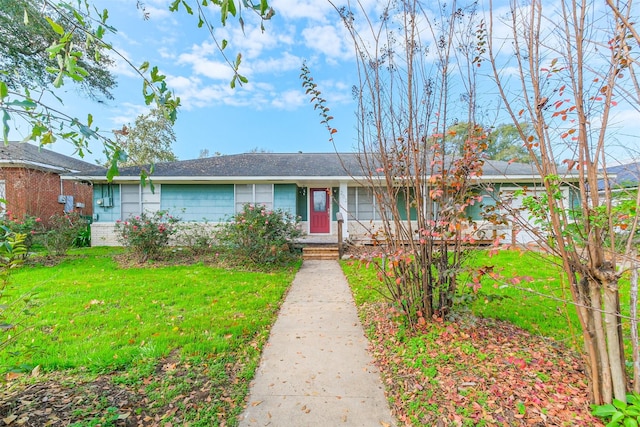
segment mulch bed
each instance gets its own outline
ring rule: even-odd
[[[425,324],[416,334],[398,333],[398,314],[384,304],[366,305],[362,310],[364,326],[370,333],[371,349],[386,384],[395,415],[404,425],[441,426],[602,426],[600,420],[590,415],[589,394],[582,362],[578,355],[550,340],[534,336],[508,323],[485,319],[467,319],[449,323]],[[412,338],[422,342],[420,350],[407,353]],[[416,410],[415,402],[420,402]]]
[[[229,405],[218,405],[222,412],[236,404],[218,383],[214,384],[203,366],[187,365],[174,353],[160,360],[153,374],[134,384],[122,384],[119,372],[93,377],[84,374],[59,372],[44,374],[37,373],[20,375],[10,374],[0,390],[0,425],[33,427],[52,426],[68,426],[75,423],[79,426],[180,426],[190,424],[184,420],[186,415],[208,410],[214,401],[226,401]],[[222,426],[226,425],[227,413],[223,412],[219,414]],[[227,372],[230,378],[234,377],[236,367],[230,365]],[[160,403],[157,398],[158,393],[162,394]],[[180,391],[175,393],[176,387],[180,387]]]

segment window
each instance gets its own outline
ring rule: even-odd
[[[326,200],[327,202],[327,194],[326,190],[314,190],[313,195],[313,208],[314,212],[327,212]]]
[[[236,212],[240,212],[245,204],[262,205],[269,209],[273,209],[273,184],[235,184],[235,196]]]
[[[380,215],[374,195],[373,191],[369,188],[357,187],[348,187],[348,206],[347,208],[351,216],[357,220],[381,220]]]
[[[121,190],[121,207],[122,219],[126,219],[130,217],[139,215],[144,212],[157,212],[160,208],[160,203],[161,185],[157,184],[153,193],[149,185],[142,187],[138,184],[123,184],[120,186]]]

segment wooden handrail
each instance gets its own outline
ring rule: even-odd
[[[336,218],[338,223],[338,242],[339,258],[342,259],[344,251],[343,244],[343,226],[344,220],[343,216],[341,212],[337,212],[336,214]]]

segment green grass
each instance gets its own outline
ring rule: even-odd
[[[69,416],[74,426],[115,425],[115,420],[127,410],[133,416],[160,416],[164,422],[186,422],[193,426],[234,425],[241,410],[270,329],[284,295],[291,283],[300,263],[266,272],[255,272],[218,268],[202,264],[165,266],[155,263],[141,267],[121,268],[114,260],[114,254],[123,254],[122,249],[106,248],[73,250],[68,258],[55,266],[27,265],[13,272],[8,294],[3,302],[13,301],[20,295],[33,294],[35,303],[30,314],[8,320],[21,323],[14,339],[0,351],[0,366],[4,372],[29,372],[38,365],[41,375],[21,377],[26,384],[51,377],[58,386],[85,396],[85,405]],[[112,396],[129,396],[128,401],[106,401]],[[93,381],[106,384],[106,388],[90,389]]]
[[[477,253],[472,262],[476,266],[493,266],[500,278],[496,280],[486,277],[482,280],[482,287],[478,295],[480,297],[471,305],[474,315],[508,321],[519,327],[539,336],[549,337],[576,349],[580,348],[582,338],[575,308],[571,303],[571,294],[564,274],[554,258],[534,252],[502,251],[491,257],[484,251]]]
[[[555,259],[538,253],[515,251],[502,251],[491,257],[487,251],[475,251],[470,258],[470,264],[476,267],[491,266],[500,277],[497,281],[485,275],[481,282],[482,287],[469,307],[475,315],[507,321],[536,335],[552,338],[574,349],[580,349],[582,345],[582,335],[575,308],[571,302],[571,296],[566,277]],[[355,300],[358,305],[368,302],[378,301],[383,298],[384,289],[376,277],[374,267],[367,268],[356,262],[344,262],[343,268],[352,286]],[[624,276],[620,282],[620,294],[623,315],[629,313],[629,286],[628,277]],[[466,284],[471,282],[462,274],[459,279],[459,289],[464,293],[470,293],[470,289]]]
[[[34,316],[21,319],[33,329],[22,334],[9,348],[13,351],[0,353],[0,365],[6,368],[19,365],[40,366],[45,370],[81,368],[97,372],[116,370],[127,367],[137,360],[167,355],[172,349],[181,348],[182,354],[190,356],[221,354],[245,346],[271,323],[279,302],[293,277],[293,270],[270,273],[242,272],[213,268],[203,265],[120,269],[112,259],[111,252],[100,249],[79,251],[55,267],[40,266],[23,268],[15,272],[12,278],[13,294],[34,293],[37,306],[33,310]]]
[[[408,330],[399,311],[390,304],[384,304],[384,285],[378,281],[375,269],[356,262],[343,262],[342,266],[350,284],[376,358],[380,364],[387,390],[401,417],[413,425],[453,424],[460,425],[525,425],[517,417],[527,418],[527,422],[542,419],[528,400],[530,395],[544,407],[556,398],[572,402],[560,416],[559,410],[548,414],[559,425],[580,425],[566,420],[580,416],[582,425],[593,425],[583,412],[586,404],[585,393],[569,394],[586,386],[575,368],[579,363],[574,352],[564,350],[554,340],[576,349],[581,348],[581,333],[566,281],[562,272],[550,259],[543,259],[540,254],[504,251],[491,258],[486,251],[476,251],[469,261],[474,267],[493,266],[494,278],[484,276],[479,292],[472,298],[459,298],[468,305],[456,306],[453,313],[454,322],[430,322],[414,331]],[[459,293],[471,295],[470,277],[459,275]],[[479,320],[468,313],[481,317],[503,320],[531,333],[523,333],[507,323]]]

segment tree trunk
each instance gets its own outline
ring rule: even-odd
[[[626,401],[626,376],[624,370],[624,362],[623,354],[620,349],[619,341],[620,341],[618,322],[621,321],[619,313],[618,295],[618,282],[614,273],[610,271],[605,274],[610,277],[608,281],[604,284],[604,313],[606,328],[607,340],[609,344],[607,347],[610,364],[611,376],[614,397],[619,400]]]
[[[595,404],[600,404],[603,402],[611,402],[613,397],[611,369],[610,362],[607,350],[607,341],[601,312],[603,304],[601,294],[601,285],[595,278],[587,279],[589,283],[589,289],[591,304],[589,315],[592,321],[593,327],[594,343],[598,359],[597,366],[592,368],[594,375],[596,370],[600,379],[600,388],[599,393],[603,399],[600,403],[596,400]]]
[[[631,287],[630,292],[630,306],[631,328],[631,338],[633,350],[633,391],[640,394],[640,353],[638,341],[638,270],[637,251],[633,250],[631,253],[631,274],[630,283]]]
[[[591,401],[597,404],[603,404],[604,402],[601,392],[601,384],[602,380],[600,374],[598,353],[595,342],[595,328],[592,313],[590,309],[591,304],[589,296],[589,288],[586,279],[577,281],[574,275],[570,275],[570,279],[572,283],[571,289],[573,300],[577,302],[576,308],[581,325],[585,354],[583,356],[590,384],[591,392]]]

